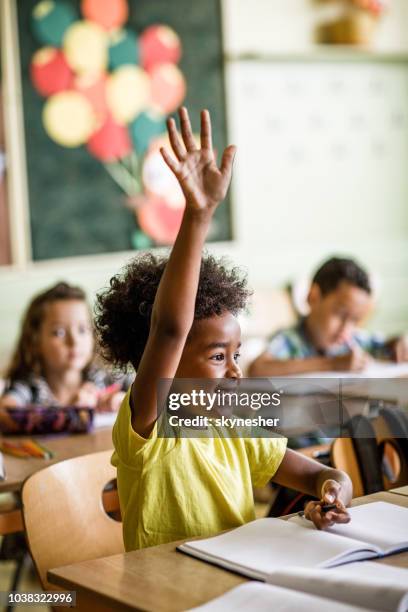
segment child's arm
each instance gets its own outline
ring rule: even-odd
[[[323,466],[319,463],[295,451],[287,449],[281,464],[272,481],[284,486],[295,489],[311,496],[317,497],[320,501],[310,501],[305,508],[305,517],[312,520],[318,529],[324,529],[336,523],[344,523],[349,522],[350,518],[345,507],[350,504],[352,497],[352,484],[350,478],[345,472]],[[321,508],[322,504],[332,504],[336,504],[337,508],[326,513],[322,512]]]
[[[408,362],[408,335],[404,335],[399,337],[390,339],[386,344],[387,349],[390,351],[393,360],[399,363]]]
[[[249,369],[249,375],[256,377],[263,377],[292,375],[310,372],[335,371],[360,371],[364,369],[370,360],[370,356],[358,347],[353,348],[348,354],[333,357],[325,356],[289,359],[279,359],[272,355],[266,351],[254,360]]]
[[[157,383],[161,378],[171,379],[175,376],[189,331],[193,323],[195,302],[199,279],[202,251],[213,214],[218,205],[225,197],[230,181],[235,148],[231,146],[224,151],[220,168],[216,165],[212,145],[210,117],[208,111],[201,111],[201,148],[196,148],[187,111],[183,107],[180,111],[182,142],[179,137],[173,118],[168,121],[168,132],[175,159],[165,149],[161,150],[163,158],[176,177],[186,198],[186,206],[179,232],[161,280],[153,306],[149,336],[131,392],[132,424],[135,431],[145,437],[149,435],[157,418]]]
[[[21,405],[13,395],[8,395],[6,392],[0,399],[0,408],[11,408],[18,407]]]

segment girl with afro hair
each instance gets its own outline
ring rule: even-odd
[[[180,111],[181,137],[177,131],[174,119],[168,120],[168,133],[174,157],[165,149],[160,150],[164,160],[177,178],[186,199],[186,207],[178,235],[168,260],[149,255],[138,257],[119,275],[112,279],[109,288],[98,297],[96,325],[104,355],[116,365],[125,366],[130,362],[137,371],[136,378],[121,407],[113,430],[114,452],[111,463],[116,466],[126,551],[196,536],[208,536],[255,519],[252,486],[263,486],[270,480],[316,497],[319,501],[307,503],[305,514],[319,529],[350,520],[346,508],[352,497],[351,481],[345,473],[331,469],[286,448],[286,439],[278,436],[258,438],[219,435],[217,429],[208,437],[158,436],[158,383],[164,379],[222,379],[234,384],[241,376],[239,357],[241,334],[236,315],[244,308],[249,294],[245,280],[236,269],[229,270],[211,257],[201,257],[214,210],[225,197],[231,178],[235,147],[227,147],[218,168],[213,152],[209,111],[201,112],[201,142],[198,148],[193,136],[187,111],[184,107]],[[333,504],[333,510],[324,513],[322,504]]]

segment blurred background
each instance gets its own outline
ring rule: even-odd
[[[378,289],[378,306],[368,326],[394,335],[408,329],[408,6],[406,0],[280,0],[206,0],[205,4],[180,0],[132,0],[117,2],[3,0],[1,5],[0,238],[0,369],[7,363],[25,306],[34,293],[61,279],[84,286],[92,303],[95,295],[137,250],[172,244],[183,210],[183,202],[157,151],[164,141],[165,120],[182,102],[190,108],[196,132],[200,107],[211,109],[217,152],[230,142],[238,146],[231,193],[214,222],[208,248],[246,268],[256,293],[252,316],[244,325],[244,333],[265,336],[293,317],[293,295],[281,291],[289,284],[295,287],[295,304],[302,308],[302,288],[320,262],[334,254],[355,257],[373,273]]]

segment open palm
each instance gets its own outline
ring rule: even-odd
[[[198,149],[192,133],[190,122],[187,110],[183,107],[179,112],[182,138],[182,142],[177,131],[174,119],[169,119],[167,124],[170,141],[176,160],[171,156],[165,148],[161,148],[163,158],[176,177],[186,198],[186,207],[198,211],[209,211],[216,207],[225,197],[231,179],[232,167],[235,151],[235,146],[229,146],[224,151],[220,168],[217,167],[212,146],[211,123],[208,111],[201,111],[201,148]]]

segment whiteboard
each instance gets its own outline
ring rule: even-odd
[[[371,241],[384,236],[406,240],[408,225],[408,62],[338,61],[274,61],[238,60],[229,62],[226,70],[231,140],[238,145],[236,192],[244,207],[263,206],[265,222],[263,228],[257,223],[257,240],[271,239],[272,219],[277,241],[287,241],[298,237],[314,239],[335,235],[337,240],[357,241],[366,232]],[[245,219],[251,223],[250,212]]]

